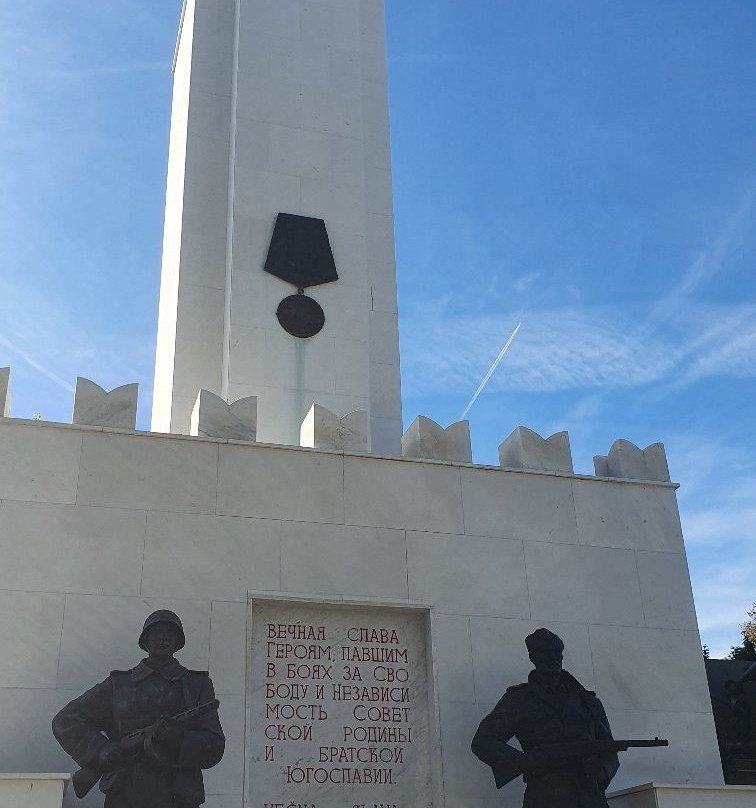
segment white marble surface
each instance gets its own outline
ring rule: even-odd
[[[0,774],[0,804],[13,808],[62,808],[64,791],[70,779],[70,774],[25,774]]]
[[[0,368],[0,417],[8,417],[10,414],[11,396],[10,383],[10,367],[3,368]]]
[[[313,404],[303,422],[300,431],[300,443],[303,447],[364,453],[368,452],[368,416],[366,410],[357,410],[340,417],[326,408],[318,404]]]
[[[197,397],[191,419],[190,434],[195,436],[255,442],[257,434],[257,397],[253,396],[240,399],[230,404],[226,403],[223,399],[207,390],[201,390]]]
[[[95,383],[82,377],[78,377],[76,383],[75,396],[72,420],[73,424],[109,427],[121,429],[135,429],[137,408],[138,383],[123,385],[108,392]]]
[[[649,783],[616,792],[611,792],[608,801],[611,808],[754,808],[756,804],[756,787],[745,786],[698,785],[661,783]]]
[[[419,415],[402,436],[402,455],[406,457],[447,460],[464,463],[472,463],[472,458],[469,425],[468,421],[456,422],[445,428],[430,419]]]
[[[556,433],[545,439],[533,431],[520,425],[510,435],[499,447],[499,455],[501,467],[528,469],[532,470],[561,472],[571,474],[573,470],[571,451],[568,432],[562,432]]]

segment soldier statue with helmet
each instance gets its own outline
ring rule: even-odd
[[[106,679],[66,705],[53,719],[53,733],[60,744],[81,768],[72,779],[77,796],[82,797],[99,781],[101,790],[105,795],[105,808],[196,808],[205,801],[202,770],[216,765],[224,755],[225,739],[218,717],[213,685],[207,672],[187,670],[173,656],[186,644],[181,620],[172,611],[160,610],[148,616],[139,639],[139,647],[148,654],[136,667],[125,671],[113,671]]]

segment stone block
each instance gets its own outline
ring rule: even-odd
[[[209,670],[217,695],[229,694],[240,695],[245,694],[246,661],[247,607],[246,599],[242,602],[213,601],[211,609],[210,656]]]
[[[0,804],[14,808],[61,808],[65,789],[70,779],[70,774],[8,774],[2,773],[0,777]]]
[[[228,405],[223,399],[211,392],[203,389],[198,394],[191,417],[190,434],[195,436],[255,442],[257,431],[257,397],[253,396],[240,399]]]
[[[672,487],[579,479],[573,479],[572,484],[577,525],[581,544],[644,550],[653,550],[682,553],[683,549],[683,540],[675,492]]]
[[[461,470],[462,492],[464,506],[465,530],[468,534],[560,543],[576,544],[578,539],[573,498],[572,481],[568,478],[486,469],[463,469]]]
[[[644,450],[627,440],[619,439],[612,444],[608,456],[594,456],[594,466],[596,475],[601,476],[627,479],[669,482],[670,476],[664,447],[662,443],[655,443],[650,445]]]
[[[207,670],[210,634],[210,603],[197,600],[178,600],[165,597],[116,597],[68,595],[60,649],[58,687],[79,693],[106,678],[112,669],[127,670],[135,666],[144,655],[137,645],[145,618],[152,612],[159,609],[171,609],[181,618],[186,636],[186,646],[176,655],[180,662],[190,669]]]
[[[220,701],[219,716],[226,739],[226,748],[223,758],[219,764],[203,773],[205,787],[208,793],[219,795],[242,795],[244,788],[245,745],[244,741],[245,723],[245,700],[243,695],[225,695]]]
[[[652,552],[637,552],[636,556],[646,625],[655,628],[697,630],[697,623],[687,563],[684,554]]]
[[[526,427],[519,426],[511,434],[498,448],[501,467],[565,473],[573,474],[573,467],[569,438],[567,431],[556,433],[546,439]]]
[[[431,618],[434,654],[434,665],[437,675],[439,699],[446,701],[472,702],[475,698],[473,666],[471,653],[470,618],[465,616],[442,614],[433,612]]]
[[[709,693],[700,646],[698,631],[668,630],[606,625],[591,625],[589,630],[595,675],[596,689],[607,709],[697,712],[711,715]]]
[[[344,523],[344,480],[343,457],[310,451],[229,444],[220,446],[217,513],[231,516],[255,516],[260,518],[318,522]]]
[[[756,786],[726,786],[648,782],[642,785],[611,792],[608,801],[610,808],[753,808],[756,804]]]
[[[472,463],[472,456],[469,425],[468,421],[456,422],[445,429],[435,422],[423,416],[418,416],[403,435],[402,440],[402,456],[409,457],[443,460],[465,463]]]
[[[125,595],[138,595],[141,584],[146,514],[139,511],[42,503],[28,503],[8,500],[3,502],[0,514],[0,589],[20,589],[30,591],[54,591],[65,593]]]
[[[20,424],[4,420],[0,425],[0,500],[42,501],[73,504],[76,500],[77,482],[82,443],[82,432],[77,430],[57,428],[39,424]]]
[[[364,458],[344,456],[344,484],[346,519],[347,524],[381,527],[390,527],[460,534],[464,532],[459,474],[459,469],[455,467],[375,458]]]
[[[10,383],[10,370],[9,366],[4,368],[0,368],[0,417],[9,417],[10,413],[11,398]]]
[[[64,595],[14,591],[0,591],[0,645],[5,651],[0,657],[0,688],[55,688],[65,599]]]
[[[530,542],[526,542],[525,547],[529,595],[533,620],[566,620],[585,623],[597,623],[605,625],[644,626],[644,617],[634,553],[628,550]]]
[[[145,546],[142,594],[149,597],[196,598],[207,600],[244,601],[248,589],[278,589],[280,578],[280,555],[279,544],[281,525],[277,520],[236,518],[164,512],[148,514]]]
[[[300,442],[303,447],[361,453],[368,453],[368,418],[366,410],[357,410],[347,414],[341,418],[329,410],[317,404],[313,404],[301,425]]]
[[[281,587],[283,591],[403,599],[408,598],[405,531],[377,528],[310,524],[298,522],[284,522],[282,529],[281,554]]]
[[[522,542],[504,539],[412,531],[407,534],[407,556],[410,599],[433,604],[438,612],[465,615],[475,614],[494,615],[505,614],[515,617],[530,617]]]
[[[107,392],[97,384],[82,377],[77,377],[74,405],[72,420],[72,424],[108,427],[128,430],[136,427],[138,388],[136,383],[124,385]]]
[[[84,434],[77,500],[79,504],[146,510],[203,513],[215,513],[218,466],[218,445],[182,439],[92,432]]]
[[[594,678],[587,625],[572,623],[472,616],[470,620],[473,664],[475,687],[475,697],[478,702],[496,704],[508,687],[524,682],[533,666],[528,657],[525,638],[538,628],[545,627],[557,634],[565,642],[564,657],[564,667],[589,689],[594,689]]]

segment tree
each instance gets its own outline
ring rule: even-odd
[[[752,644],[756,644],[756,603],[754,603],[748,613],[749,619],[741,627],[744,638],[747,638]]]

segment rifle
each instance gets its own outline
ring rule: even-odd
[[[657,738],[650,740],[603,740],[571,741],[559,742],[540,746],[535,748],[543,757],[543,763],[549,763],[575,757],[586,758],[626,751],[630,748],[640,748],[668,746],[670,741]]]
[[[136,759],[140,754],[144,746],[145,739],[149,739],[153,730],[160,722],[166,718],[180,724],[184,724],[218,709],[219,701],[215,699],[172,716],[165,716],[158,721],[146,727],[135,730],[123,736],[118,742],[119,752],[124,764]],[[98,767],[80,768],[72,777],[72,783],[76,796],[80,799],[84,798],[103,777],[109,775],[108,789],[118,780],[125,769],[122,767],[109,770],[105,770]]]

